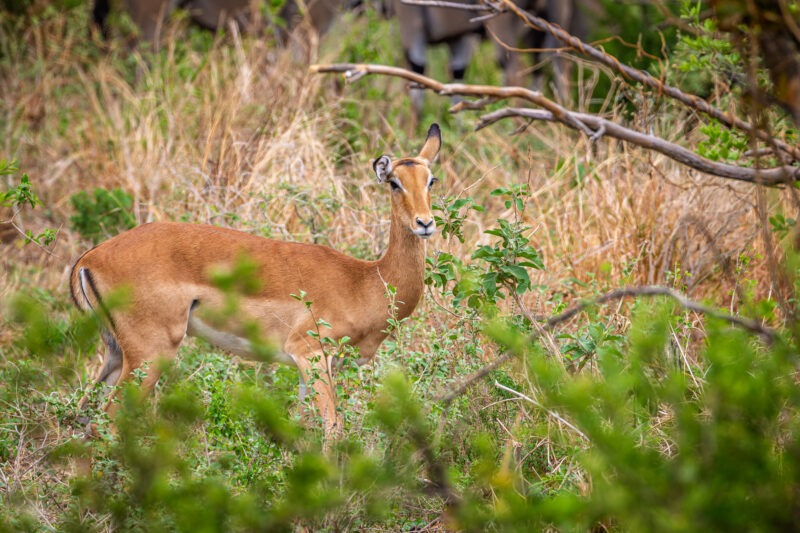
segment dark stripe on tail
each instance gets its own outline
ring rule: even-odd
[[[79,270],[79,278],[84,275],[90,290],[97,303],[103,317],[108,323],[112,331],[117,330],[113,319],[109,311],[100,295],[91,272],[88,268],[82,267]],[[91,306],[90,302],[87,303]]]
[[[81,261],[91,250],[86,250],[78,259],[73,266],[70,273],[70,280],[69,284],[70,288],[70,293],[72,300],[75,305],[79,309],[84,310],[75,292],[75,288],[76,282],[80,284],[80,277],[78,272],[79,266],[78,266]]]
[[[76,307],[80,310],[82,310],[81,304],[79,302],[75,293],[75,285],[77,262],[73,267],[70,276],[70,281],[69,285],[71,298]],[[80,282],[78,278],[78,283]]]

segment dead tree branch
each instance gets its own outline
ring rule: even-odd
[[[675,87],[666,84],[649,73],[623,64],[616,58],[574,36],[557,25],[553,24],[522,9],[511,0],[484,1],[482,6],[435,0],[403,0],[406,4],[432,6],[479,11],[476,7],[482,7],[484,11],[495,12],[510,11],[523,20],[529,27],[548,33],[570,48],[596,62],[606,66],[627,79],[641,84],[669,97],[718,121],[732,129],[737,129],[754,136],[760,140],[774,145],[796,161],[800,161],[800,149],[774,138],[770,133],[757,128],[750,123],[716,108],[698,96],[686,93]]]
[[[773,344],[777,337],[777,331],[764,325],[757,321],[746,317],[741,317],[721,312],[713,308],[691,300],[679,291],[661,286],[644,286],[617,289],[604,294],[597,298],[578,303],[569,309],[549,319],[543,326],[547,331],[570,319],[587,308],[623,298],[641,296],[666,296],[676,301],[677,304],[686,309],[727,322],[759,336],[766,344]]]
[[[503,87],[480,85],[458,84],[446,84],[420,74],[401,68],[382,65],[368,64],[345,64],[315,65],[308,67],[312,73],[343,73],[347,81],[354,81],[368,74],[388,75],[405,79],[420,87],[430,89],[441,95],[453,96],[455,95],[481,97],[490,97],[498,99],[520,98],[533,103],[549,111],[561,121],[565,121],[572,127],[590,136],[594,133],[583,124],[572,118],[572,113],[559,104],[543,96],[541,92],[514,86]]]
[[[368,64],[331,64],[327,65],[311,65],[310,70],[316,73],[344,73],[347,80],[356,80],[368,74],[388,75],[404,79],[418,86],[432,90],[441,95],[457,95],[481,98],[473,102],[461,102],[452,108],[453,112],[469,109],[478,109],[493,101],[514,98],[526,100],[544,109],[505,108],[481,117],[478,129],[504,118],[515,116],[562,123],[587,135],[592,142],[605,134],[661,153],[692,168],[715,176],[771,186],[792,183],[800,179],[800,168],[787,165],[768,169],[756,169],[720,163],[703,158],[684,148],[660,138],[635,131],[595,115],[573,112],[545,97],[540,92],[520,87],[504,87],[462,84],[446,84],[434,79],[397,67]]]
[[[605,135],[661,153],[682,164],[702,172],[720,177],[771,186],[795,182],[800,178],[800,168],[787,165],[766,169],[751,168],[721,163],[702,157],[683,147],[655,136],[636,131],[595,115],[571,112],[574,118],[592,129]],[[540,121],[560,122],[554,115],[544,110],[525,108],[503,108],[481,117],[476,129],[481,129],[502,119],[518,116]],[[572,127],[570,123],[561,122],[567,126]]]
[[[778,332],[750,318],[731,315],[691,300],[678,291],[666,287],[656,286],[644,286],[615,289],[600,296],[574,305],[565,311],[547,320],[538,331],[530,336],[528,342],[532,344],[538,340],[544,332],[552,331],[556,326],[569,320],[586,309],[612,301],[630,297],[645,296],[665,296],[674,300],[680,306],[691,311],[718,319],[757,335],[768,345],[772,345],[778,338]],[[464,380],[454,389],[434,400],[447,405],[467,390],[490,373],[512,358],[516,354],[506,350],[493,361]]]

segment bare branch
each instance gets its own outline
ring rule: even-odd
[[[683,294],[676,290],[660,286],[645,286],[615,289],[598,297],[575,305],[562,313],[551,318],[543,326],[545,330],[549,330],[559,324],[568,320],[589,307],[628,297],[641,296],[666,296],[673,299],[681,306],[689,310],[724,321],[744,329],[759,336],[768,344],[772,344],[777,338],[777,331],[764,325],[753,319],[727,314],[689,299]]]
[[[772,143],[795,160],[800,160],[800,149],[774,138],[769,132],[759,129],[748,122],[735,117],[716,108],[698,96],[686,93],[675,87],[666,84],[645,71],[636,69],[623,64],[616,58],[574,36],[557,25],[553,24],[522,9],[511,0],[498,0],[494,2],[485,1],[483,5],[467,4],[436,0],[402,0],[407,4],[442,7],[474,11],[502,12],[511,11],[534,29],[548,33],[573,50],[611,69],[629,80],[640,83],[685,105],[719,121],[727,127],[740,130],[753,135],[763,142]]]
[[[751,168],[721,163],[704,158],[683,147],[658,137],[627,128],[609,120],[590,114],[570,112],[575,121],[582,123],[596,132],[595,137],[607,135],[663,154],[680,163],[702,172],[724,178],[772,186],[796,182],[800,178],[800,168],[788,165],[766,169]],[[481,117],[476,129],[480,129],[506,118],[517,116],[541,121],[558,122],[573,127],[571,122],[563,122],[547,111],[527,108],[503,108]]]
[[[666,296],[674,300],[683,307],[691,311],[710,316],[746,330],[759,336],[766,344],[771,345],[778,339],[778,332],[752,319],[727,314],[689,299],[681,293],[670,288],[658,286],[642,286],[616,289],[593,299],[578,303],[562,313],[547,320],[538,331],[529,337],[529,343],[535,343],[544,332],[548,332],[552,330],[558,325],[569,320],[587,308],[623,298],[639,296]],[[464,380],[454,389],[434,399],[436,401],[447,405],[462,394],[472,386],[513,357],[514,353],[505,351],[493,361]]]
[[[537,105],[544,109],[505,108],[481,117],[478,129],[504,118],[515,116],[562,123],[585,134],[593,142],[606,135],[657,151],[685,165],[715,176],[771,186],[792,183],[800,179],[800,168],[788,165],[767,169],[748,168],[716,162],[700,157],[689,150],[660,138],[635,131],[595,115],[573,112],[545,97],[539,92],[520,87],[502,87],[481,85],[449,84],[397,67],[368,64],[332,64],[328,65],[311,65],[310,70],[316,73],[342,72],[348,80],[358,79],[368,74],[388,75],[405,79],[421,87],[430,89],[442,95],[455,95],[481,97],[478,101],[458,103],[451,111],[457,112],[467,108],[478,109],[495,100],[519,98]]]
[[[559,104],[543,96],[541,92],[514,86],[501,87],[484,85],[454,84],[445,84],[433,79],[402,68],[382,65],[366,64],[345,64],[311,65],[308,69],[313,73],[343,73],[347,80],[358,79],[367,74],[389,75],[405,79],[421,87],[430,89],[441,95],[451,95],[492,97],[498,99],[520,98],[535,104],[549,111],[561,121],[565,121],[572,127],[591,137],[594,133],[583,124],[573,118],[572,113]]]

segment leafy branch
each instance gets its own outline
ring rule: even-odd
[[[10,227],[25,238],[27,243],[33,243],[48,253],[52,253],[47,247],[57,239],[57,230],[47,228],[36,236],[29,230],[24,230],[14,221],[20,211],[27,205],[34,208],[43,204],[33,189],[27,174],[23,173],[17,186],[0,193],[0,207],[8,207],[12,209],[12,217],[6,221],[0,221],[0,230],[4,227]],[[10,176],[16,174],[19,170],[18,162],[12,160],[0,159],[0,176]]]

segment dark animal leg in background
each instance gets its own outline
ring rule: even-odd
[[[110,11],[109,0],[96,0],[93,7],[92,14],[93,21],[98,28],[103,39],[107,40],[109,36],[107,20]]]
[[[418,123],[421,116],[424,104],[424,89],[411,88],[410,93],[410,97],[415,117]],[[426,64],[412,58],[412,54],[408,49],[405,52],[406,61],[412,71],[418,74],[424,75],[426,68]]]

